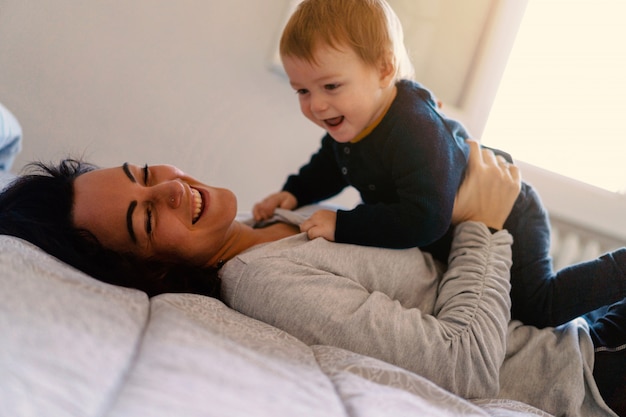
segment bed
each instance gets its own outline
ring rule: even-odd
[[[468,401],[453,395],[420,376],[380,361],[329,346],[308,346],[283,331],[238,313],[218,300],[194,294],[164,294],[150,299],[143,292],[102,283],[61,262],[30,243],[11,236],[0,236],[0,416],[29,416],[63,417],[165,416],[187,417],[206,416],[439,416],[547,416],[542,411],[515,401],[488,399]],[[12,178],[11,174],[0,172],[0,188]]]
[[[287,333],[242,315],[215,299],[191,294],[165,294],[149,299],[144,293],[99,282],[50,256],[31,244],[13,237],[0,235],[0,416],[155,416],[395,416],[547,416],[543,412],[519,402],[500,400],[467,401],[451,394],[417,375],[380,361],[329,346],[307,346]]]

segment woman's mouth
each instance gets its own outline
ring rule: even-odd
[[[199,219],[201,215],[204,205],[204,201],[203,201],[201,193],[197,190],[193,188],[190,188],[193,199],[192,200],[193,207],[192,224],[195,224]]]
[[[339,116],[333,118],[325,119],[324,122],[327,126],[331,127],[335,127],[342,123],[344,119],[344,116]]]

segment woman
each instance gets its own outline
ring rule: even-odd
[[[511,236],[501,229],[519,191],[520,181],[517,167],[498,163],[493,155],[472,141],[469,171],[456,199],[454,214],[457,230],[447,271],[419,249],[389,250],[334,244],[321,239],[310,241],[295,226],[279,222],[258,230],[236,221],[236,199],[230,191],[206,186],[171,166],[142,167],[125,164],[119,168],[97,169],[79,164],[68,164],[47,196],[34,192],[30,185],[50,176],[23,177],[0,196],[0,232],[26,238],[56,256],[101,279],[118,284],[142,288],[152,294],[165,291],[194,291],[216,294],[216,285],[200,286],[209,281],[207,271],[219,270],[222,288],[218,295],[231,307],[288,331],[308,343],[330,344],[383,359],[426,376],[443,387],[466,398],[499,397],[520,400],[556,414],[577,415],[611,415],[598,392],[590,370],[594,361],[593,348],[585,323],[574,322],[555,330],[540,330],[509,321],[509,277]],[[199,280],[190,270],[204,271]],[[610,399],[609,389],[602,392]]]

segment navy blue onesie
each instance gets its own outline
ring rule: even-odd
[[[316,203],[334,196],[350,185],[359,191],[362,202],[353,209],[337,211],[335,242],[392,248],[419,247],[430,252],[439,260],[447,262],[451,238],[451,216],[456,193],[463,179],[469,153],[465,140],[470,136],[461,124],[444,116],[440,111],[432,94],[416,82],[403,80],[397,83],[397,95],[384,117],[368,136],[355,143],[337,143],[327,133],[322,139],[321,147],[295,175],[290,175],[282,189],[295,195],[299,206]],[[540,327],[555,326],[595,309],[618,301],[626,297],[626,248],[592,261],[554,272],[550,255],[550,228],[547,213],[538,195],[530,185],[523,183],[521,192],[504,226],[514,237],[511,277],[512,318]],[[507,154],[495,151],[510,159]]]

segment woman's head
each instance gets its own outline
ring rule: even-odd
[[[73,254],[83,247],[83,242],[94,242],[87,232],[74,228],[71,219],[73,199],[73,180],[84,173],[96,169],[92,165],[69,159],[63,161],[57,166],[49,166],[39,163],[34,163],[28,166],[25,174],[19,177],[0,194],[0,233],[19,237],[34,243],[41,247],[48,252],[62,259],[74,258]],[[74,266],[81,263],[81,259],[77,257],[71,262]]]
[[[72,222],[75,226],[88,231],[95,236],[102,245],[117,251],[127,252],[143,259],[155,259],[166,262],[183,263],[199,267],[214,265],[217,261],[217,254],[223,245],[236,215],[237,208],[235,195],[229,190],[207,186],[170,165],[139,166],[126,163],[119,167],[94,170],[75,178]]]
[[[181,244],[184,234],[169,222],[177,217],[166,211],[163,205],[169,203],[172,210],[179,210],[181,218],[184,207],[192,211],[191,202],[181,201],[188,195],[192,180],[173,167],[163,166],[147,169],[149,183],[142,176],[142,168],[131,166],[108,169],[98,169],[94,166],[80,161],[68,159],[55,166],[38,163],[29,165],[25,174],[19,177],[0,194],[0,234],[7,234],[25,239],[65,262],[105,282],[144,290],[150,295],[166,292],[188,291],[216,295],[220,285],[215,277],[209,277],[197,254],[192,257],[175,247],[167,239],[172,238]],[[229,206],[237,205],[227,191],[194,184],[203,194],[203,212],[199,215],[190,211],[195,226],[206,231],[202,234],[195,234],[194,238],[211,236],[206,229],[216,232],[210,242],[219,241],[219,227],[212,224],[210,220],[203,221],[202,217],[222,208],[227,214]],[[151,227],[159,232],[159,241],[151,245],[143,237],[141,228],[149,227],[145,222],[148,208],[152,211]],[[136,243],[128,244],[119,236],[130,233],[129,225],[135,234]],[[169,181],[178,181],[180,188],[187,187],[186,192],[173,192],[175,184],[162,184]],[[174,202],[160,200],[168,188]],[[216,224],[229,215],[213,217]],[[124,187],[124,177],[131,187]],[[121,223],[119,209],[123,210]],[[130,212],[131,202],[135,209]],[[210,252],[211,245],[205,245]]]
[[[315,63],[315,55],[318,47],[343,48],[347,47],[353,50],[365,64],[378,67],[382,60],[388,60],[395,70],[395,79],[413,79],[414,69],[404,44],[404,40],[402,26],[396,14],[385,0],[304,0],[297,8],[283,31],[280,43],[280,55],[304,60],[310,63]]]

